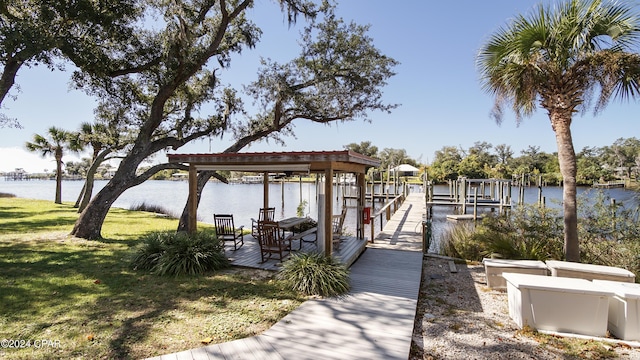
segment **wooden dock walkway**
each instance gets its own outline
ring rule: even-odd
[[[262,334],[248,338],[208,346],[153,358],[157,360],[251,359],[401,359],[406,360],[409,356],[419,292],[423,257],[421,250],[422,243],[421,224],[424,211],[424,194],[416,193],[410,195],[393,217],[388,221],[383,230],[350,268],[351,290],[345,297],[309,300]]]
[[[373,243],[367,244],[368,248],[378,248],[399,250],[412,251],[422,251],[422,222],[426,212],[425,197],[425,193],[415,192],[409,194],[398,210],[385,225],[382,231],[376,235]]]

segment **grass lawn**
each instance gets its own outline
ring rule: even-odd
[[[177,220],[160,217],[150,213],[113,209],[107,217],[102,232],[104,239],[93,242],[68,236],[78,215],[71,204],[56,205],[52,202],[17,198],[0,198],[0,340],[6,339],[0,348],[0,358],[17,359],[82,358],[92,359],[107,358],[144,358],[203,346],[203,341],[216,343],[258,334],[272,325],[304,301],[303,297],[287,289],[268,272],[235,268],[198,277],[160,277],[130,269],[129,262],[141,235],[150,231],[177,228]]]

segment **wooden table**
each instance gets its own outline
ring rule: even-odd
[[[308,221],[308,218],[304,217],[292,217],[284,219],[278,221],[278,224],[280,228],[284,231],[289,231],[293,234],[291,236],[295,235],[294,229],[292,229],[296,226]],[[298,250],[300,250],[302,246],[302,241],[300,241],[300,245]]]

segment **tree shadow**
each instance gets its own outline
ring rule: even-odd
[[[244,280],[232,277],[219,277],[212,274],[193,277],[161,277],[132,270],[129,263],[132,253],[131,242],[112,239],[89,241],[78,239],[66,239],[61,242],[32,242],[28,243],[0,242],[0,308],[4,309],[0,323],[20,323],[22,328],[7,328],[5,336],[37,339],[52,337],[48,334],[74,333],[74,351],[84,352],[93,347],[104,347],[98,353],[111,358],[128,358],[141,356],[134,349],[136,342],[148,339],[158,326],[156,321],[159,317],[165,321],[180,321],[173,312],[183,309],[204,298],[208,301],[197,313],[204,319],[214,317],[219,309],[231,306],[236,301],[255,298],[258,303],[263,299],[283,298],[300,300],[293,296],[283,296],[274,286],[258,282],[248,290]],[[107,338],[87,340],[87,334],[107,334]],[[194,346],[200,342],[194,339]]]

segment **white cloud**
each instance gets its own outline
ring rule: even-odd
[[[56,166],[53,156],[41,157],[39,153],[31,153],[22,148],[16,147],[12,147],[4,148],[0,147],[0,172],[6,172],[13,171],[17,168],[22,168],[29,173],[40,173],[45,172],[45,169],[50,172],[54,171]],[[76,157],[70,155],[69,158],[63,158],[64,161],[77,161]]]

